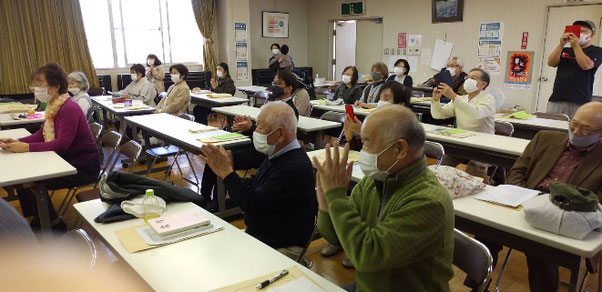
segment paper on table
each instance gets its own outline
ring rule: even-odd
[[[152,228],[148,226],[144,226],[136,228],[138,235],[143,239],[145,243],[151,246],[158,246],[165,245],[173,243],[195,237],[215,232],[223,229],[222,225],[214,224],[216,225],[210,224],[209,225],[198,227],[190,230],[175,234],[166,236],[161,236],[154,232]]]
[[[491,188],[478,194],[473,197],[477,199],[515,208],[519,206],[524,202],[532,198],[537,196],[540,192],[539,191],[512,185],[498,185],[497,187]]]
[[[302,277],[295,280],[289,282],[281,286],[272,288],[267,290],[267,292],[320,292],[325,290],[322,289],[305,277]]]
[[[225,134],[221,134],[213,136],[207,137],[203,137],[196,139],[199,141],[203,143],[216,143],[229,141],[243,139],[247,138],[246,136],[238,133],[229,133]]]
[[[348,158],[348,162],[355,162],[359,161],[359,152],[355,151],[350,151],[349,154]],[[326,158],[326,151],[324,150],[319,153],[320,154],[315,155],[315,156],[321,164]],[[343,147],[339,147],[339,152],[341,156],[344,150],[344,148]],[[331,158],[334,153],[334,149],[331,149]]]
[[[145,250],[159,247],[168,244],[158,245],[151,245],[147,244],[143,238],[138,234],[137,228],[144,227],[151,228],[146,225],[141,225],[139,226],[133,226],[122,229],[115,232],[119,240],[128,253],[133,253]],[[219,226],[219,228],[214,228],[205,232],[196,235],[194,236],[199,236],[208,234],[223,230],[223,227]],[[181,241],[185,239],[179,240]]]
[[[528,114],[524,111],[517,111],[519,112],[515,112],[505,117],[511,118],[522,119],[528,119],[536,117],[535,115]]]
[[[207,94],[208,97],[213,98],[219,98],[232,97],[232,95],[228,93],[210,93],[212,94]]]
[[[213,126],[209,126],[200,124],[189,129],[190,132],[195,133],[208,131],[212,131],[217,130],[217,128]]]
[[[258,277],[252,279],[224,287],[213,290],[211,292],[230,292],[234,291],[239,292],[250,292],[261,291],[256,288],[256,285],[280,273],[280,271],[275,271],[269,274]],[[286,269],[290,272],[286,276],[271,284],[268,287],[273,289],[274,288],[283,286],[295,280],[302,278],[306,278],[319,288],[317,291],[327,291],[314,281],[314,280],[310,278],[302,271],[296,266],[293,266]],[[290,289],[285,291],[291,291]]]

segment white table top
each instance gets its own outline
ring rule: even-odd
[[[228,132],[217,129],[213,131],[206,131],[197,133],[193,133],[188,130],[193,129],[198,129],[200,124],[190,121],[165,113],[161,113],[159,114],[154,114],[131,116],[125,118],[127,122],[139,124],[151,129],[171,138],[171,139],[180,141],[198,149],[205,144],[197,140],[198,138],[207,137],[223,134],[227,134]],[[244,142],[251,143],[249,138],[221,143],[214,143],[213,145],[226,145]]]
[[[495,120],[500,121],[509,122],[515,125],[524,125],[534,127],[539,127],[545,129],[555,129],[564,131],[568,131],[569,127],[568,121],[564,121],[542,118],[537,118],[537,117],[524,120],[522,119],[506,118],[499,116],[501,115],[496,115]]]
[[[312,118],[311,117],[299,116],[298,127],[297,125],[298,130],[307,133],[328,129],[340,127],[341,125],[340,123]],[[255,120],[260,112],[260,108],[252,107],[244,105],[238,105],[236,106],[230,106],[214,108],[212,110],[219,113],[231,116],[249,116],[251,119]]]
[[[92,101],[105,109],[118,115],[129,115],[142,114],[151,112],[156,108],[152,107],[148,107],[143,109],[131,109],[123,107],[124,103],[120,103],[112,104],[112,96],[108,95],[103,96],[92,96],[91,99]]]
[[[30,119],[24,118],[13,119],[12,116],[16,117],[21,114],[24,114],[22,113],[0,113],[0,126],[15,126],[28,124],[41,123],[45,121],[44,112],[36,112],[36,114],[42,114],[41,118]]]
[[[0,186],[8,186],[65,176],[72,175],[77,173],[76,169],[54,152],[36,152],[16,153],[0,150]],[[0,131],[0,138],[11,138],[16,139],[27,136],[31,133],[24,129],[14,129],[12,130],[4,130]]]
[[[267,91],[267,87],[261,86],[252,85],[250,86],[239,86],[238,85],[237,90],[242,91],[256,92],[261,91]]]
[[[453,200],[455,213],[457,216],[488,226],[525,238],[583,257],[590,258],[602,250],[602,233],[597,232],[593,232],[587,236],[582,240],[578,240],[561,236],[531,227],[524,218],[524,213],[520,210],[504,207],[476,199],[470,196]],[[358,183],[365,176],[356,162],[353,168],[351,180]],[[326,151],[322,149],[306,153],[311,158]]]
[[[233,97],[211,98],[206,95],[208,94],[199,94],[191,93],[190,95],[192,99],[202,100],[203,101],[213,103],[217,105],[221,104],[228,105],[236,104],[240,104],[248,102],[248,99],[244,98],[237,97]]]
[[[98,199],[91,201],[75,204],[74,208],[87,223],[91,225],[103,240],[126,262],[156,291],[207,291],[238,283],[295,266],[299,268],[327,291],[343,291],[342,289],[254,238],[212,214],[191,203],[169,203],[166,214],[198,209],[213,222],[223,226],[224,230],[165,246],[132,254],[128,253],[123,247],[114,231],[125,228],[144,224],[143,219],[136,219],[108,224],[96,224],[93,219],[109,207]]]

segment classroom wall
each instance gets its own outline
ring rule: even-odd
[[[267,67],[267,62],[271,56],[270,47],[272,43],[287,44],[290,49],[289,55],[292,56],[295,66],[306,66],[308,63],[308,50],[311,50],[307,43],[308,39],[308,23],[309,21],[308,0],[248,0],[250,11],[250,32],[252,45],[250,58],[253,60],[253,68],[262,68]],[[262,38],[262,11],[266,11],[289,12],[289,38]]]
[[[464,0],[464,22],[441,24],[431,24],[431,1],[425,0],[365,0],[365,14],[361,17],[383,17],[383,48],[397,47],[397,33],[422,34],[422,48],[433,48],[436,39],[444,39],[454,43],[453,54],[465,59],[465,70],[475,66],[477,52],[478,32],[480,22],[501,21],[505,23],[502,50],[502,73],[505,69],[506,55],[508,50],[520,50],[522,32],[529,32],[528,51],[536,51],[533,72],[535,76],[530,90],[512,89],[505,89],[503,85],[503,73],[497,76],[493,76],[491,85],[502,89],[506,96],[504,108],[519,104],[530,111],[534,109],[536,92],[538,83],[536,79],[539,74],[542,57],[542,46],[546,9],[546,5],[563,3],[563,0],[504,0]],[[308,27],[308,65],[313,67],[315,73],[326,76],[329,68],[329,20],[347,18],[340,15],[342,0],[309,0]],[[420,65],[419,71],[412,74],[415,83],[422,83],[436,72],[429,65]],[[374,52],[374,62],[384,60],[384,53],[380,50]],[[370,68],[357,68],[362,73],[368,73]]]

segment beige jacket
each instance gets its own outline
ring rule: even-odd
[[[165,73],[164,69],[160,66],[158,66],[153,69],[150,69],[150,67],[146,69],[146,77],[150,83],[154,85],[156,89],[158,94],[165,91],[165,87],[164,83]]]
[[[311,110],[312,108],[310,102],[310,98],[309,94],[305,88],[301,88],[297,90],[296,90],[292,96],[293,100],[293,102],[298,111],[300,116],[308,116],[311,114]]]
[[[185,81],[182,81],[169,87],[167,91],[167,96],[161,100],[157,106],[157,110],[161,113],[168,113],[176,116],[182,113],[186,113],[188,109],[191,100],[189,87]]]

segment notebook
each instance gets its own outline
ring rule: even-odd
[[[486,201],[497,204],[511,207],[516,208],[526,201],[540,194],[540,191],[534,190],[512,185],[499,185],[495,187],[487,189],[486,191],[481,192],[474,196],[475,199]]]
[[[179,233],[186,230],[208,225],[210,224],[210,220],[205,217],[201,212],[197,211],[190,211],[188,212],[183,212],[151,219],[147,221],[149,225],[158,235],[162,236],[166,236],[174,234]]]

